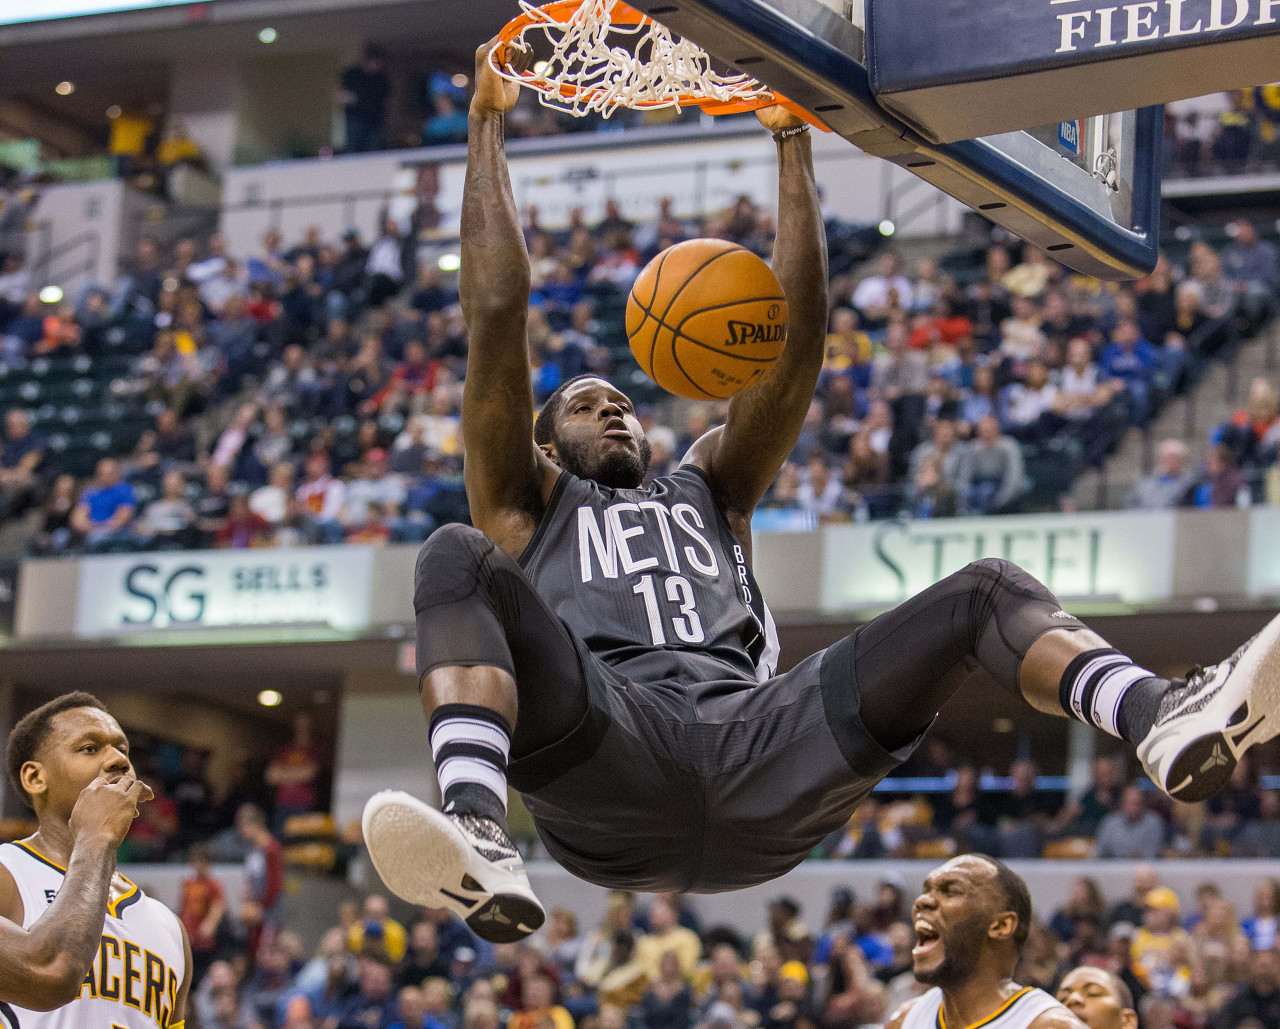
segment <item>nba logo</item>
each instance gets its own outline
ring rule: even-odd
[[[1079,120],[1059,122],[1058,137],[1059,145],[1072,156],[1079,157],[1083,155],[1083,121]]]

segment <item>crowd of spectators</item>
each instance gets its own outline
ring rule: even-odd
[[[753,936],[730,924],[704,925],[694,900],[674,894],[657,894],[642,908],[630,892],[611,892],[599,926],[581,927],[572,910],[554,909],[544,929],[525,943],[493,946],[475,937],[459,919],[443,909],[416,909],[402,923],[379,894],[345,902],[311,958],[297,935],[285,927],[264,935],[251,947],[246,933],[218,932],[209,926],[233,919],[201,859],[184,891],[184,922],[216,941],[197,959],[200,969],[188,1021],[201,1029],[852,1029],[883,1024],[898,1007],[926,990],[912,975],[910,897],[903,877],[890,870],[867,897],[844,886],[833,889],[825,916],[808,921],[799,902],[784,894],[769,901],[764,928]],[[1273,1029],[1280,1025],[1280,956],[1276,952],[1280,880],[1259,878],[1251,910],[1244,917],[1211,880],[1185,898],[1163,883],[1155,866],[1141,865],[1127,894],[1109,905],[1096,879],[1076,877],[1062,906],[1037,911],[1014,981],[1054,993],[1067,971],[1082,964],[1109,969],[1130,988],[1144,1029]]]
[[[1192,177],[1273,170],[1280,165],[1280,84],[1271,84],[1175,102],[1167,105],[1165,122],[1166,174],[1178,177]]]
[[[924,858],[976,850],[1009,859],[1089,856],[1101,859],[1155,860],[1167,856],[1280,858],[1280,791],[1261,786],[1275,779],[1271,769],[1243,761],[1225,792],[1203,805],[1173,804],[1142,779],[1128,780],[1125,760],[1118,756],[1095,757],[1088,786],[1077,797],[1068,796],[1065,780],[1046,779],[1030,759],[1015,760],[1002,778],[960,760],[943,740],[932,736],[899,774],[906,779],[890,779],[852,815],[846,827],[825,841],[813,856],[828,858]],[[909,788],[921,775],[931,785],[927,791]]]
[[[0,407],[5,413],[0,462],[0,518],[27,517],[38,554],[422,540],[441,523],[467,519],[459,412],[468,343],[454,279],[440,270],[416,225],[386,219],[372,244],[351,231],[337,244],[312,229],[290,246],[272,229],[254,254],[232,254],[224,237],[179,240],[168,254],[146,237],[119,282],[52,305],[33,293],[20,258],[9,258],[0,277]],[[834,271],[826,361],[799,443],[764,502],[759,525],[1055,509],[1081,467],[1100,464],[1131,428],[1147,426],[1166,399],[1192,385],[1205,366],[1273,316],[1277,306],[1276,250],[1247,222],[1237,222],[1222,253],[1200,241],[1192,245],[1185,268],[1164,258],[1149,278],[1121,288],[1073,274],[1032,248],[999,243],[913,263],[886,249],[866,265],[867,241],[830,219]],[[545,229],[535,208],[525,213],[533,280],[527,337],[536,400],[567,378],[588,371],[615,379],[632,395],[653,448],[653,476],[668,471],[698,435],[723,418],[727,405],[678,405],[644,378],[628,351],[622,314],[628,289],[647,260],[674,242],[699,234],[729,239],[768,256],[773,236],[772,214],[745,198],[705,220],[681,219],[664,200],[653,222],[632,223],[612,201],[594,226],[575,212],[567,228]],[[1187,503],[1221,503],[1239,469],[1275,463],[1275,396],[1259,394],[1215,443],[1204,472],[1161,470],[1158,485],[1142,484],[1139,496],[1173,496],[1169,475],[1191,475]],[[65,407],[41,393],[57,376],[70,376]],[[104,418],[117,420],[99,434],[76,428]]]

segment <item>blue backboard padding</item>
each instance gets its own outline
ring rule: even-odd
[[[1088,207],[1001,154],[992,143],[981,139],[937,146],[932,149],[951,153],[987,178],[1037,206],[1051,204],[1060,220],[1070,225],[1085,238],[1136,267],[1153,268],[1158,257],[1158,233],[1160,214],[1160,157],[1163,132],[1164,108],[1157,106],[1137,111],[1136,141],[1139,157],[1136,162],[1133,186],[1133,226],[1121,227],[1103,220]]]
[[[866,0],[868,66],[873,92],[888,94],[950,83],[980,81],[1214,43],[1280,35],[1280,5],[1267,16],[1255,0],[1218,0],[1219,23],[1213,20],[1213,0],[1182,0],[1121,5],[1099,0],[903,0]],[[1247,11],[1238,24],[1227,28],[1240,11]]]
[[[1123,227],[1107,221],[1086,205],[1017,164],[984,139],[952,144],[929,144],[876,102],[867,70],[842,37],[840,46],[783,10],[784,0],[632,0],[633,5],[699,43],[723,61],[737,62],[740,57],[768,54],[771,65],[739,64],[740,69],[756,75],[852,138],[841,123],[855,110],[864,127],[868,119],[913,145],[911,153],[888,157],[928,181],[947,161],[964,167],[972,179],[1011,194],[1032,209],[1050,212],[1063,237],[1073,233],[1112,257],[1108,264],[1135,277],[1153,269],[1158,255],[1160,144],[1163,127],[1163,108],[1149,108],[1138,113],[1137,137],[1142,158],[1137,161],[1133,197],[1134,225]],[[810,24],[818,26],[833,15],[818,3],[792,0],[798,11],[816,9]],[[844,110],[823,113],[822,106],[840,105]],[[1063,253],[1059,259],[1074,266],[1071,253]],[[988,216],[1000,223],[1003,215],[994,210]],[[939,166],[928,167],[930,159],[939,160]]]

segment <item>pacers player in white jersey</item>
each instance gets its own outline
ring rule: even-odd
[[[116,871],[115,853],[137,813],[137,804],[151,798],[150,790],[135,778],[124,733],[99,700],[85,692],[60,696],[21,719],[10,734],[6,764],[15,788],[37,815],[39,830],[28,839],[0,846],[0,1028],[9,1029],[183,1029],[192,958],[185,931],[174,914]]]
[[[885,1026],[890,1029],[1087,1029],[1066,1006],[1039,989],[1017,985],[1012,978],[1031,925],[1032,906],[1025,882],[1002,863],[982,855],[967,855],[952,860],[931,872],[911,910],[917,941],[912,953],[915,978],[933,989],[902,1006]]]

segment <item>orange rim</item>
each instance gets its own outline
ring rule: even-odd
[[[531,69],[518,74],[511,68],[506,52],[526,31],[552,21],[566,21],[582,4],[583,0],[554,0],[548,3],[522,13],[508,22],[500,32],[489,59],[495,70],[515,76],[525,85],[545,93],[556,92],[565,100],[589,100],[606,92],[598,87],[584,89],[570,83],[561,83],[555,87],[541,79]],[[804,108],[775,91],[770,96],[743,100],[723,101],[687,94],[675,97],[677,106],[698,106],[712,116],[752,112],[777,104],[821,131],[828,132],[833,130]],[[610,17],[611,24],[630,26],[643,26],[653,20],[626,3],[618,2],[612,10]],[[632,106],[636,109],[649,109],[670,106],[666,102],[640,100]]]

